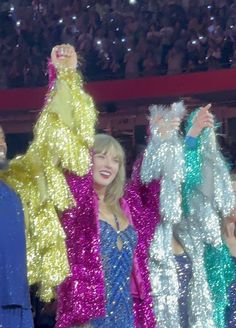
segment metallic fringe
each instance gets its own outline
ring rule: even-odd
[[[190,284],[189,311],[189,327],[194,328],[223,328],[225,309],[227,302],[226,290],[233,278],[229,255],[222,244],[220,225],[221,217],[228,216],[235,203],[230,177],[225,164],[216,146],[214,130],[205,129],[197,141],[197,148],[191,149],[187,145],[183,147],[176,133],[171,134],[167,139],[162,139],[155,124],[157,115],[164,118],[168,123],[168,111],[164,114],[164,110],[154,107],[151,118],[151,138],[145,153],[141,173],[142,183],[148,183],[156,179],[161,179],[160,211],[162,218],[162,222],[156,230],[150,249],[150,260],[149,264],[151,278],[154,307],[159,328],[180,328],[180,322],[178,308],[179,288],[174,256],[172,251],[171,242],[173,234],[179,239],[192,261],[193,278]],[[193,123],[196,112],[189,117],[188,130]],[[181,198],[181,184],[183,184],[182,203],[183,207],[180,206]],[[215,260],[218,268],[212,264]]]
[[[65,179],[63,171],[68,170],[80,175],[86,175],[90,166],[90,158],[89,149],[93,143],[95,121],[97,116],[94,104],[91,97],[84,92],[80,75],[71,69],[66,69],[58,72],[57,80],[47,97],[46,103],[34,129],[34,139],[25,155],[18,157],[11,161],[9,169],[2,177],[20,196],[23,204],[25,216],[27,245],[28,276],[30,284],[39,283],[41,287],[40,295],[43,300],[48,301],[54,296],[54,288],[64,280],[69,271],[65,241],[65,235],[60,223],[58,213],[74,205],[75,203]]]
[[[178,305],[179,290],[177,274],[172,249],[172,245],[173,225],[181,220],[182,211],[181,206],[181,187],[184,175],[184,156],[182,147],[182,143],[176,130],[169,134],[167,138],[163,138],[158,128],[155,123],[157,117],[163,118],[167,125],[173,117],[178,117],[182,118],[185,110],[182,103],[173,106],[170,110],[160,107],[151,107],[151,114],[150,122],[151,130],[151,138],[144,155],[141,172],[141,178],[143,183],[148,183],[156,179],[161,180],[160,201],[160,210],[162,219],[162,223],[156,229],[150,249],[149,267],[151,280],[154,309],[157,320],[157,324],[159,328],[180,328]]]
[[[199,297],[200,289],[194,290],[192,299],[194,303],[193,306],[198,309],[200,321],[210,316],[211,311],[209,307],[211,303],[214,322],[208,323],[207,327],[225,328],[225,309],[227,305],[227,291],[230,284],[234,278],[232,265],[230,256],[223,245],[221,235],[221,219],[229,215],[234,206],[235,200],[229,173],[225,163],[216,145],[215,134],[214,130],[206,128],[198,138],[198,146],[195,150],[188,149],[185,145],[185,153],[186,173],[183,197],[184,210],[185,214],[183,219],[179,226],[181,233],[180,238],[187,250],[189,245],[185,239],[184,234],[190,234],[192,238],[193,249],[188,250],[195,263],[195,259],[198,251],[199,265],[202,269],[201,271],[193,265],[193,275],[197,280],[199,285],[203,283],[202,279],[207,279],[208,283],[205,287],[205,291],[202,295],[202,299]],[[197,111],[190,117],[188,127],[190,127]],[[195,321],[195,316],[194,312],[190,320]],[[206,327],[203,320],[201,327]],[[205,310],[209,308],[209,312]]]

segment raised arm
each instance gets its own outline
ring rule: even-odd
[[[233,279],[233,266],[227,248],[223,245],[221,235],[221,219],[228,216],[232,211],[234,204],[234,196],[230,177],[227,166],[220,151],[217,147],[213,116],[209,111],[209,105],[194,112],[189,118],[187,128],[187,132],[190,136],[192,132],[196,131],[191,137],[196,138],[191,140],[191,144],[185,143],[185,165],[186,169],[185,180],[183,190],[183,200],[185,217],[183,222],[182,229],[188,223],[188,231],[198,243],[203,245],[205,270],[209,287],[211,292],[211,298],[213,302],[215,323],[217,327],[225,327],[224,317],[227,304],[227,291]],[[199,290],[195,290],[196,294],[196,299],[199,294]],[[199,128],[195,129],[194,126],[199,125]]]
[[[77,57],[73,47],[69,45],[64,45],[53,48],[51,57],[52,63],[56,69],[57,75],[54,85],[46,97],[45,104],[34,129],[34,139],[25,155],[15,158],[10,164],[9,169],[4,175],[4,180],[15,189],[21,198],[24,208],[26,223],[28,270],[29,283],[41,283],[41,295],[44,300],[49,300],[53,295],[53,288],[63,281],[68,273],[68,267],[66,251],[64,240],[65,236],[58,218],[58,213],[72,206],[74,201],[64,176],[64,171],[69,171],[81,176],[85,175],[88,171],[90,166],[90,153],[89,149],[93,143],[94,129],[96,118],[96,111],[92,98],[84,92],[82,77],[76,70],[77,62]]]

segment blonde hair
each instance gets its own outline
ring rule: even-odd
[[[119,169],[117,175],[110,185],[107,187],[105,196],[104,200],[107,205],[114,213],[118,215],[123,215],[121,210],[119,201],[122,197],[124,193],[124,188],[126,176],[125,173],[125,154],[123,148],[117,140],[111,136],[106,134],[96,134],[93,149],[94,153],[96,154],[109,151],[109,150],[113,149],[118,159],[119,163]]]

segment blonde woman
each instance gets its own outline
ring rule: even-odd
[[[137,236],[132,224],[132,221],[128,206],[123,197],[125,178],[125,157],[122,147],[113,137],[103,134],[97,134],[93,148],[93,162],[92,171],[86,176],[81,178],[72,174],[67,175],[67,180],[77,204],[75,208],[64,213],[62,217],[62,223],[66,231],[68,251],[71,269],[71,274],[58,289],[58,310],[56,327],[65,328],[74,326],[91,327],[111,327],[130,328],[134,327],[133,297],[143,298],[143,289],[136,258],[134,252],[137,241]]]
[[[125,180],[124,165],[125,160],[123,151],[119,143],[109,135],[95,135],[95,141],[92,148],[92,168],[88,174],[81,177],[72,173],[66,174],[67,181],[77,206],[63,212],[61,219],[67,238],[67,247],[70,266],[70,274],[58,288],[57,322],[55,328],[90,327],[115,328],[156,328],[156,321],[153,306],[148,264],[148,253],[157,226],[160,222],[159,203],[160,187],[158,181],[152,181],[146,186],[140,182],[139,168],[134,169],[133,180],[134,188],[128,188],[124,198],[123,193]],[[173,110],[168,121],[158,119],[154,121],[151,127],[153,131],[157,130],[165,135],[177,131],[181,120],[176,120],[179,114]],[[192,126],[197,128],[196,135],[200,134],[204,127],[212,127],[212,115],[208,113],[209,106],[205,106],[199,113]],[[153,160],[161,160],[155,156],[159,153],[157,141],[154,146],[154,153]],[[194,143],[195,135],[191,129],[192,133],[188,135],[190,146]],[[178,162],[174,157],[172,170],[175,175]],[[177,143],[177,151],[182,153],[182,144]],[[132,221],[137,229],[138,239],[133,227]],[[141,201],[140,194],[145,201]]]
[[[76,73],[77,60],[74,48],[69,45],[60,45],[53,48],[50,69],[50,88],[60,99],[56,98],[54,111],[59,113],[65,122],[69,124],[72,129],[73,145],[67,145],[67,129],[58,126],[57,134],[52,135],[54,141],[61,145],[57,153],[63,157],[62,161],[68,164],[70,168],[65,167],[64,173],[71,198],[75,201],[67,211],[58,211],[66,236],[67,251],[70,267],[70,273],[58,289],[57,298],[57,317],[56,328],[87,327],[145,327],[138,323],[137,308],[133,311],[136,301],[141,302],[145,307],[140,309],[142,318],[144,308],[147,315],[145,320],[152,327],[156,326],[152,306],[149,281],[144,285],[136,249],[137,237],[133,227],[129,208],[123,196],[125,177],[125,157],[121,145],[113,138],[106,135],[96,135],[94,143],[94,105],[91,99],[83,90],[83,82],[80,75]],[[77,167],[84,167],[91,159],[93,163],[92,169],[77,172]],[[63,189],[55,189],[54,194],[64,200]],[[58,83],[62,73],[67,83]],[[79,120],[80,128],[76,129],[74,125]],[[71,157],[69,163],[67,159],[68,155],[66,149]],[[72,74],[73,80],[69,80]],[[53,279],[57,280],[56,274]],[[70,122],[70,118],[75,122]]]

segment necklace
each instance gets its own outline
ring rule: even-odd
[[[118,235],[120,234],[120,223],[118,217],[113,213],[109,213],[109,211],[107,211],[107,213],[104,210],[100,209],[99,210],[99,215],[100,217],[106,219],[104,218],[108,218],[109,215],[108,214],[111,214],[115,224],[115,229]],[[110,224],[109,221],[108,223]]]
[[[116,225],[116,229],[118,236],[120,233],[120,224],[118,219],[116,215],[114,215],[114,220]]]

